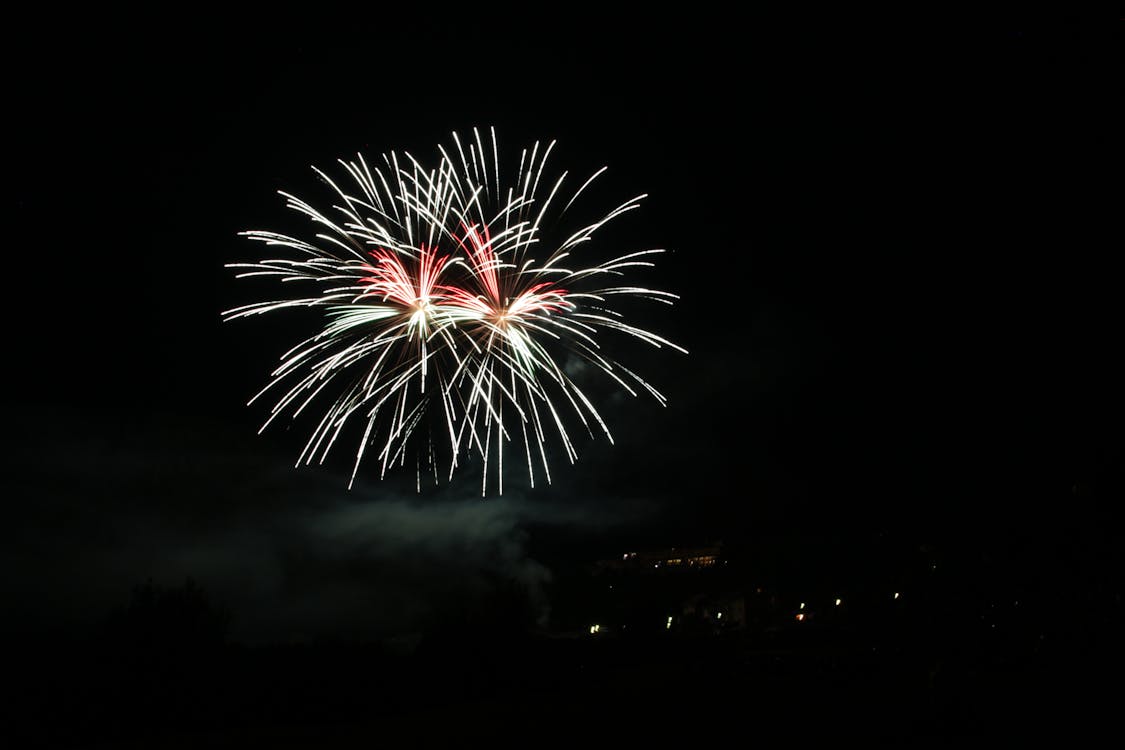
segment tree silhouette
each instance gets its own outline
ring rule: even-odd
[[[165,587],[155,584],[151,579],[133,588],[131,599],[127,607],[115,613],[111,620],[111,634],[130,650],[168,654],[186,654],[220,647],[226,640],[231,617],[228,610],[212,602],[202,587],[189,577],[181,586]]]

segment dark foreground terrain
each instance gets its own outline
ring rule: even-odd
[[[676,616],[676,625],[628,629],[630,612],[619,609],[616,626],[546,631],[519,623],[515,606],[427,632],[367,644],[326,642],[253,646],[233,645],[218,638],[222,623],[180,611],[174,626],[142,629],[120,616],[88,640],[58,638],[5,645],[8,725],[22,747],[342,747],[365,743],[512,741],[632,742],[675,738],[706,745],[768,737],[788,743],[839,736],[946,743],[970,737],[1029,737],[1046,731],[1081,737],[1111,723],[1119,708],[1121,647],[1113,631],[1120,607],[1112,603],[1083,617],[984,605],[997,614],[969,617],[932,607],[869,607],[852,619],[811,609],[808,621],[769,622],[769,607],[755,609],[752,600],[736,628]],[[669,591],[672,579],[653,578],[643,583]]]

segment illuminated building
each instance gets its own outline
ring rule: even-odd
[[[696,547],[673,547],[636,551],[625,551],[618,557],[595,562],[595,572],[618,572],[668,570],[703,570],[717,567],[723,563],[721,541],[712,545]]]

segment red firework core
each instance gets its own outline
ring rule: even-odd
[[[497,255],[488,226],[462,225],[464,234],[458,243],[467,260],[470,276],[461,284],[440,284],[439,279],[451,260],[451,255],[438,256],[436,248],[421,247],[413,263],[404,261],[403,254],[380,248],[369,253],[375,262],[363,268],[371,274],[360,280],[370,288],[364,296],[375,296],[413,310],[425,312],[433,305],[445,305],[503,328],[526,317],[572,309],[573,304],[566,299],[567,291],[548,282],[535,282],[521,288],[522,275],[506,267]]]

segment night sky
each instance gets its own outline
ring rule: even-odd
[[[627,23],[575,16],[529,21],[370,14],[303,25],[300,18],[216,31],[205,19],[152,20],[141,33],[134,18],[30,19],[5,35],[9,209],[6,448],[3,588],[10,631],[70,632],[100,621],[146,579],[172,586],[190,576],[233,611],[232,637],[246,642],[392,636],[440,620],[451,601],[471,601],[499,580],[516,580],[549,618],[552,580],[565,570],[631,546],[724,543],[753,560],[801,553],[803,572],[862,563],[874,544],[984,552],[1040,566],[1062,547],[1118,560],[1122,452],[1120,356],[1120,23],[824,24],[638,14]],[[600,404],[618,442],[579,441],[577,465],[555,453],[553,486],[481,499],[474,471],[416,495],[411,471],[380,483],[373,463],[349,493],[347,451],[322,466],[291,468],[313,422],[306,419],[255,435],[267,408],[247,405],[280,354],[316,324],[310,314],[221,323],[221,311],[259,299],[223,265],[260,257],[241,230],[305,231],[275,191],[283,189],[325,206],[330,195],[309,167],[395,149],[429,159],[451,133],[495,126],[503,154],[557,138],[553,166],[586,175],[607,164],[603,206],[645,191],[651,197],[605,234],[624,249],[669,248],[647,280],[683,296],[675,308],[645,309],[638,320],[690,350],[687,356],[621,343],[620,358],[651,379],[671,403],[608,397]]]

